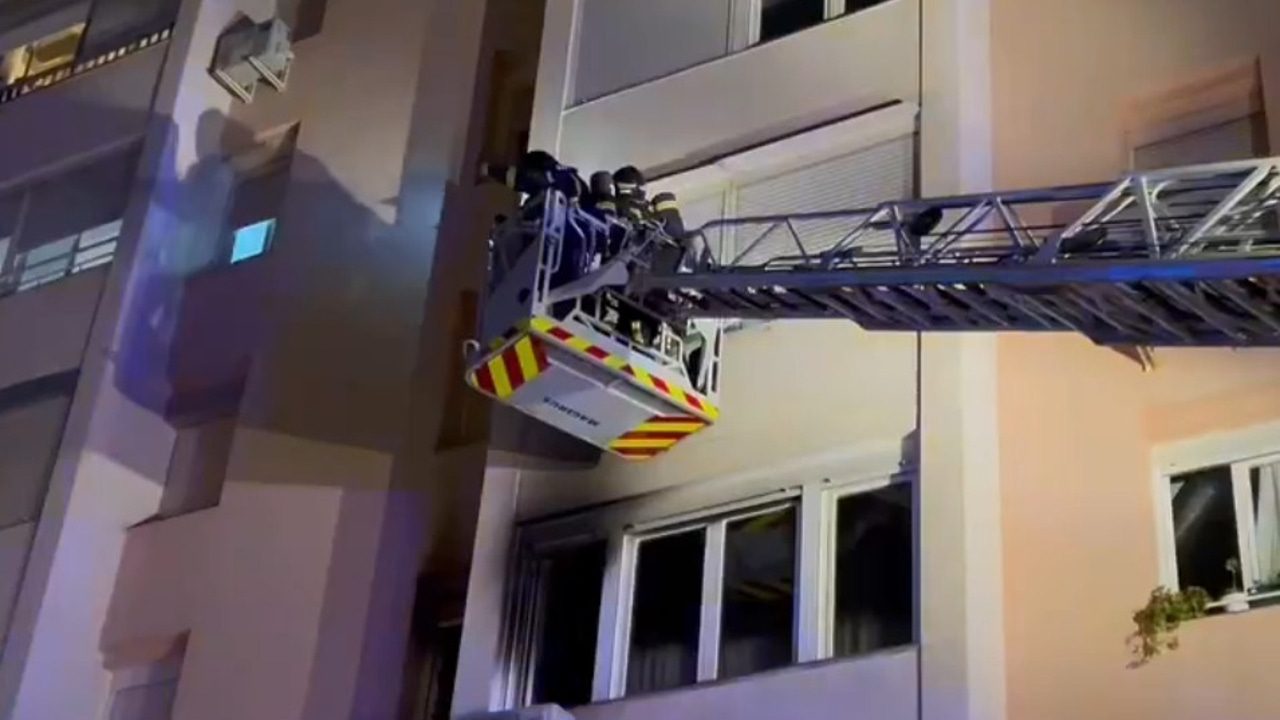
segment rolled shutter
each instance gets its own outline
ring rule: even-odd
[[[914,195],[914,136],[906,135],[861,150],[768,178],[744,184],[737,189],[735,212],[736,217],[764,216],[873,207],[883,201],[907,198]],[[736,263],[742,265],[760,265],[772,260],[802,254],[796,240],[784,225],[779,225],[766,235],[769,224],[735,228],[733,242],[735,255],[743,255]],[[810,220],[791,223],[806,254],[831,248],[853,227],[849,220]],[[869,249],[892,248],[894,240],[891,233],[883,232],[864,238],[858,246]]]
[[[691,200],[678,197],[678,202],[685,227],[691,231],[698,230],[710,221],[724,219],[725,191],[721,191],[710,194],[698,196]],[[723,252],[722,244],[723,228],[711,228],[703,234],[706,248],[710,251],[713,258],[720,260]],[[702,243],[696,243],[696,250],[700,256],[703,247]]]

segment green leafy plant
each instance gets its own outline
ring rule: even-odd
[[[1198,587],[1191,587],[1181,591],[1172,591],[1162,586],[1152,590],[1146,605],[1133,613],[1132,618],[1137,630],[1128,637],[1128,645],[1133,658],[1128,667],[1141,667],[1163,652],[1177,649],[1179,644],[1176,632],[1183,622],[1204,616],[1210,597],[1206,591]]]

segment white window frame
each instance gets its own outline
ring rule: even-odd
[[[697,682],[714,680],[718,674],[725,528],[729,522],[793,506],[797,512],[795,602],[793,640],[793,665],[833,658],[836,507],[841,498],[918,480],[914,470],[904,471],[887,452],[859,472],[815,473],[800,481],[783,481],[760,493],[759,487],[743,487],[719,503],[675,505],[644,498],[571,517],[521,526],[513,577],[519,578],[508,591],[505,704],[512,709],[528,702],[537,621],[531,608],[520,605],[520,595],[528,592],[524,570],[533,557],[557,546],[607,539],[607,546],[601,598],[591,702],[600,702],[625,697],[637,550],[644,540],[701,528],[705,531],[701,619],[698,646]],[[533,638],[523,647],[516,638]],[[912,527],[913,538],[918,538],[919,527]]]
[[[1180,588],[1177,566],[1177,554],[1170,483],[1175,476],[1219,466],[1231,467],[1233,499],[1240,566],[1240,582],[1251,599],[1280,597],[1280,590],[1254,594],[1249,590],[1261,581],[1257,558],[1250,472],[1253,468],[1280,462],[1280,422],[1272,422],[1224,433],[1216,433],[1157,447],[1153,453],[1155,471],[1153,475],[1160,584],[1172,589]],[[1219,607],[1226,604],[1214,598],[1209,607]]]
[[[744,20],[739,17],[744,14],[741,8],[745,9],[745,21],[746,28],[745,43],[741,45],[733,43],[731,52],[759,44],[762,20],[763,0],[739,0],[731,5],[734,18],[731,28],[737,27]],[[844,14],[845,0],[824,0],[824,12],[822,21],[810,27],[815,27],[819,24],[835,19]],[[731,31],[731,41],[741,36]]]

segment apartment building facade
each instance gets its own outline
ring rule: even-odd
[[[1280,366],[1271,350],[1116,350],[1070,335],[923,335],[863,332],[848,323],[777,320],[734,328],[723,351],[720,422],[644,464],[609,458],[587,469],[491,460],[486,472],[463,628],[454,708],[461,714],[558,705],[575,718],[828,716],[863,718],[1271,717],[1278,711],[1261,665],[1279,617],[1270,605],[1277,543],[1273,454],[1280,448]],[[1138,0],[1065,4],[1022,0],[723,0],[712,3],[548,0],[532,125],[532,141],[586,172],[634,163],[679,198],[688,222],[871,205],[883,199],[1106,181],[1129,170],[1272,155],[1280,134],[1276,4]],[[1247,613],[1221,612],[1185,625],[1180,650],[1129,670],[1132,615],[1154,587],[1206,586],[1216,600],[1232,587],[1228,559],[1244,568],[1234,581],[1250,593]],[[779,251],[724,232],[708,240],[730,253]]]
[[[49,0],[0,3],[0,128],[0,509],[0,718],[272,718],[367,717],[426,716],[426,647],[436,644],[438,619],[457,617],[463,586],[486,443],[486,407],[463,392],[458,348],[468,333],[484,265],[483,237],[493,214],[512,202],[505,193],[473,186],[471,169],[481,154],[500,159],[517,155],[526,57],[536,53],[540,17],[517,2],[468,3],[344,0]],[[291,29],[291,60],[282,89],[260,81],[246,103],[215,78],[228,36],[275,20]]]
[[[1074,336],[869,334],[846,322],[767,322],[733,328],[725,350],[721,421],[658,459],[625,464],[486,403],[462,385],[460,352],[480,297],[485,231],[512,198],[469,182],[475,160],[508,160],[525,147],[545,147],[586,172],[633,163],[679,197],[691,225],[718,217],[839,208],[893,198],[1109,179],[1133,167],[1272,154],[1280,141],[1280,9],[1265,0],[1089,0],[1064,6],[1039,0],[430,0],[47,0],[0,5],[0,608],[0,718],[461,718],[555,703],[577,718],[836,715],[858,718],[1274,717],[1264,662],[1277,612],[1268,606],[1277,545],[1273,455],[1280,452],[1280,370],[1273,351],[1156,350],[1153,368]],[[1126,670],[1130,615],[1155,585],[1225,587],[1224,559],[1238,559],[1251,609],[1187,623],[1182,648],[1138,670]],[[209,74],[227,31],[275,18],[291,26],[294,57],[283,92],[264,87],[241,103]],[[745,249],[728,234],[716,238],[723,253]]]

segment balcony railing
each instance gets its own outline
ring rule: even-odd
[[[6,268],[3,257],[0,257],[0,297],[46,285],[74,274],[110,263],[114,257],[122,222],[117,220],[15,254],[12,264]]]
[[[171,35],[172,25],[159,30],[143,34],[110,50],[87,57],[77,57],[74,61],[23,79],[7,86],[0,87],[0,105],[6,104],[26,95],[61,83],[72,78],[112,63],[145,49],[166,41]]]

